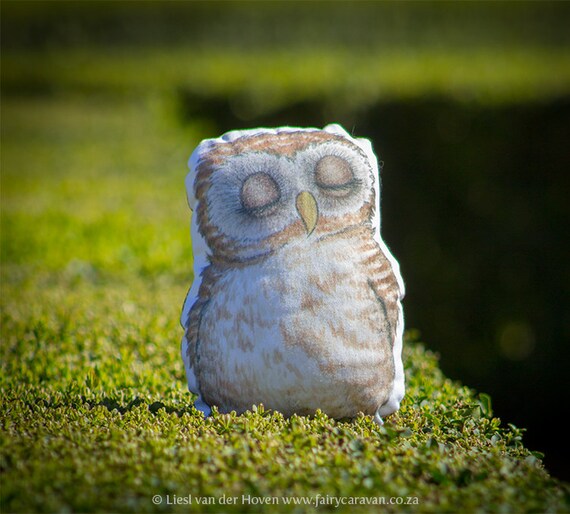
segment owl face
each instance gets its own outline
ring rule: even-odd
[[[322,132],[293,132],[282,134],[265,134],[254,137],[243,137],[229,143],[221,143],[204,156],[198,166],[194,187],[199,203],[197,211],[199,229],[214,256],[236,260],[251,259],[275,250],[285,245],[311,238],[316,239],[364,223],[370,223],[374,210],[374,193],[372,169],[364,152],[347,139]]]

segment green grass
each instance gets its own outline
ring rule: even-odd
[[[500,422],[492,415],[489,398],[444,378],[433,355],[409,333],[404,356],[409,390],[400,411],[380,429],[365,417],[349,422],[334,421],[324,416],[286,418],[260,408],[243,416],[215,415],[206,421],[192,408],[179,355],[180,328],[177,319],[191,276],[188,219],[183,182],[186,158],[199,137],[197,126],[172,123],[172,103],[158,93],[127,94],[128,88],[101,95],[66,84],[50,96],[4,97],[2,106],[1,315],[1,506],[3,512],[45,512],[267,511],[271,508],[243,502],[242,494],[254,498],[324,498],[319,510],[354,512],[354,505],[335,506],[333,498],[400,498],[411,505],[385,505],[385,511],[460,512],[470,511],[517,512],[560,512],[569,509],[569,488],[548,476],[539,456],[523,446],[521,429]],[[278,510],[302,512],[315,510],[313,505],[288,505],[281,500]],[[192,494],[192,505],[167,505],[167,495],[185,498]],[[236,505],[219,505],[220,496],[237,497]],[[356,511],[377,512],[380,507],[361,505]],[[212,506],[197,503],[211,497],[218,500]],[[154,505],[151,497],[162,494],[163,504]]]

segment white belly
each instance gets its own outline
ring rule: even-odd
[[[315,252],[308,256],[292,248],[289,253],[269,259],[263,263],[230,270],[222,277],[202,315],[199,328],[197,375],[201,392],[207,403],[218,406],[222,412],[234,410],[240,412],[260,403],[289,415],[293,413],[308,414],[319,408],[333,417],[353,417],[361,411],[371,415],[386,401],[391,389],[394,373],[394,363],[382,308],[367,282],[367,278],[349,263],[331,262]]]

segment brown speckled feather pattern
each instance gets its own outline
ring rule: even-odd
[[[288,263],[295,273],[282,272],[270,258],[245,266],[228,269],[212,266],[204,275],[199,300],[191,311],[188,329],[189,352],[197,374],[204,400],[224,412],[234,410],[242,412],[258,402],[287,414],[314,412],[318,407],[335,417],[353,417],[359,412],[373,414],[386,401],[394,378],[392,347],[398,316],[398,286],[389,262],[372,239],[362,237],[369,228],[358,227],[349,233],[323,239],[318,243],[310,245],[313,255],[307,257],[307,250],[295,246],[282,250],[283,254],[274,258]],[[323,253],[337,261],[332,272],[323,268],[321,257]],[[251,275],[256,277],[259,288],[245,293],[244,284],[250,281]],[[354,240],[353,255],[346,256],[346,239]],[[338,266],[339,262],[358,255],[356,263],[351,259],[347,266]],[[305,271],[299,278],[299,266]]]

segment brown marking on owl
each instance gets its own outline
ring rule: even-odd
[[[292,347],[300,347],[311,357],[318,355],[312,346],[306,342],[314,339],[308,330],[304,330],[300,327],[290,327],[283,322],[280,322],[279,327],[283,338],[287,346]]]
[[[195,194],[196,198],[204,198],[205,193],[206,193],[210,186],[209,180],[212,173],[211,171],[207,174],[208,175],[204,174],[196,178],[194,185]],[[202,169],[203,165],[199,168]]]
[[[250,312],[244,309],[239,309],[236,316],[234,318],[234,329],[238,331],[241,327],[241,325],[245,325],[251,330],[254,324],[253,319]]]
[[[361,347],[360,341],[358,340],[357,336],[353,330],[346,330],[344,324],[333,324],[330,328],[333,336],[341,340],[347,346],[355,347],[356,348]]]
[[[314,295],[307,292],[303,294],[301,300],[300,309],[305,310],[309,310],[315,315],[322,304],[322,301],[316,298]]]
[[[308,284],[323,293],[328,295],[334,293],[336,286],[337,278],[338,280],[337,274],[331,276],[326,280],[321,277],[317,275],[308,278]]]
[[[272,285],[275,290],[275,292],[279,295],[289,294],[290,290],[290,284],[284,281],[279,280],[272,284]]]
[[[267,238],[268,246],[272,249],[276,249],[282,247],[286,243],[291,240],[306,235],[306,232],[303,223],[301,219],[299,219],[281,231]]]
[[[361,208],[356,212],[340,216],[319,217],[314,233],[322,239],[340,236],[346,237],[347,233],[356,230],[369,229],[367,226],[373,214],[373,203],[369,200],[363,204]]]
[[[371,235],[366,233],[366,227],[360,227],[360,235],[367,239],[359,241],[355,241],[359,250],[363,252],[367,251],[371,251],[378,246],[376,242],[372,239]]]
[[[368,282],[374,294],[380,303],[382,303],[385,310],[391,345],[393,345],[396,335],[396,331],[398,324],[399,313],[398,300],[400,293],[398,282],[389,261],[378,247],[377,258],[382,264],[381,269],[389,268],[392,272],[382,276],[378,273],[368,275]]]
[[[323,143],[327,141],[335,141],[341,144],[353,147],[360,151],[360,149],[342,137],[337,135],[327,133],[322,131],[314,132],[293,131],[274,134],[260,134],[249,136],[243,136],[231,142],[215,145],[211,151],[207,153],[207,159],[219,164],[229,157],[241,154],[247,152],[264,152],[281,155],[292,156],[312,144]]]
[[[251,340],[240,334],[239,338],[238,339],[238,346],[242,351],[247,352],[253,352],[255,348],[254,344]]]
[[[299,369],[291,364],[292,363],[286,363],[286,365],[285,366],[288,371],[295,375],[298,379],[302,379],[303,376]]]
[[[274,364],[278,365],[282,363],[284,359],[282,352],[278,350],[275,350],[273,353],[273,360]]]
[[[374,252],[362,259],[361,264],[368,267],[373,266],[373,269],[379,271],[384,271],[388,269],[384,262],[378,262],[378,257],[377,252]],[[377,249],[377,244],[376,246],[372,246],[362,249],[361,254],[365,252],[367,253],[373,250]]]
[[[317,331],[315,328],[309,328],[295,327],[294,331],[291,330],[281,322],[280,327],[285,343],[289,346],[301,348],[306,353],[309,358],[314,360],[321,371],[326,375],[331,376],[340,369],[341,365],[333,361],[327,348],[324,336],[324,329],[322,328]],[[319,341],[324,343],[320,345],[314,343]]]
[[[323,358],[317,360],[317,363],[320,370],[325,376],[334,376],[337,371],[339,370],[340,366],[329,358],[327,359],[321,359]]]
[[[255,324],[261,328],[272,328],[274,324],[270,321],[265,321],[261,315],[257,315],[259,316],[255,318]]]

